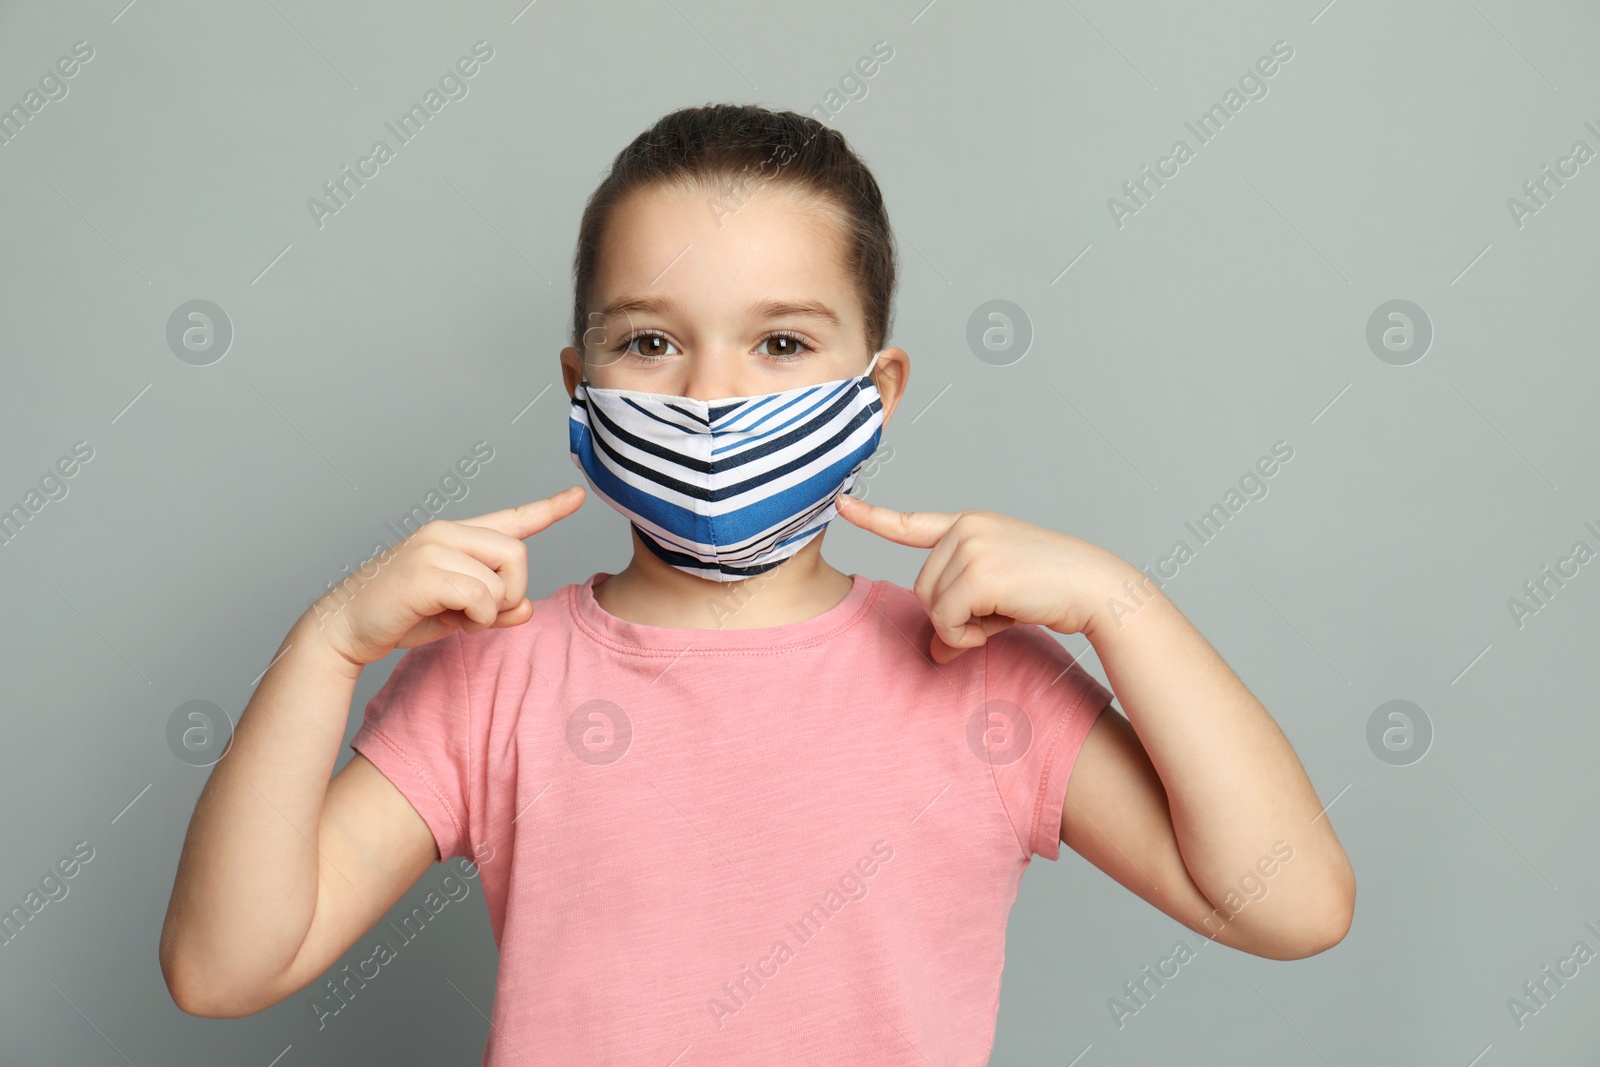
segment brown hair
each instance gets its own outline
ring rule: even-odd
[[[708,208],[718,219],[742,207],[743,197],[764,181],[815,195],[840,225],[844,237],[846,266],[855,278],[872,353],[881,349],[890,332],[896,270],[894,242],[881,192],[870,171],[840,133],[809,116],[752,105],[714,104],[681,109],[664,116],[616,155],[609,172],[589,198],[581,220],[574,261],[573,345],[582,353],[588,324],[588,301],[606,223],[616,205],[635,190],[660,183],[708,192]]]

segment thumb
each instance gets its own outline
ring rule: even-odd
[[[904,512],[876,506],[846,494],[840,494],[836,499],[836,509],[841,516],[855,525],[897,543],[914,547],[932,548],[957,520],[958,515],[934,512]]]
[[[459,521],[465,524],[494,530],[521,540],[545,529],[576,511],[584,499],[586,490],[581,486],[572,486],[550,497]]]

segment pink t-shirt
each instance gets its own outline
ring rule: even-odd
[[[856,574],[845,600],[811,620],[757,629],[675,629],[630,623],[603,611],[592,593],[607,571],[538,599],[526,625],[450,636],[408,651],[368,705],[352,744],[398,787],[433,831],[442,860],[464,855],[477,863],[500,959],[485,1067],[598,1063],[652,1067],[768,1063],[825,1063],[957,1067],[986,1064],[994,1039],[1007,919],[1023,872],[1035,854],[1056,860],[1067,779],[1086,735],[1112,694],[1039,625],[1016,625],[942,667],[928,656],[932,625],[911,590]]]

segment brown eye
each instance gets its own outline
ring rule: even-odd
[[[672,343],[660,334],[646,333],[637,335],[629,340],[624,347],[630,353],[648,360],[659,359],[674,353],[668,350],[673,348]]]
[[[780,360],[790,360],[798,358],[803,352],[811,350],[811,346],[796,337],[784,334],[775,334],[763,340],[762,344],[768,347],[767,355]]]

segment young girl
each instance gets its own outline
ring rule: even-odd
[[[715,105],[671,113],[622,151],[586,208],[577,244],[572,345],[559,356],[569,396],[571,455],[596,493],[630,521],[632,561],[529,602],[525,539],[577,510],[584,489],[461,521],[433,521],[386,553],[352,596],[336,588],[293,626],[196,806],[163,931],[160,962],[176,1003],[197,1016],[232,1017],[257,1012],[309,986],[362,939],[433,862],[455,859],[480,878],[501,960],[484,1064],[985,1064],[993,1041],[1008,913],[1028,863],[1068,845],[1164,913],[1219,942],[1276,960],[1309,956],[1341,941],[1353,913],[1354,877],[1315,792],[1276,723],[1170,601],[1132,564],[1085,541],[989,511],[899,513],[845,497],[905,394],[910,356],[887,346],[895,272],[891,232],[877,183],[839,133],[795,112]],[[833,569],[820,552],[833,516],[928,554],[913,589]],[[409,649],[366,709],[349,764],[330,780],[358,674],[396,647]],[[312,990],[320,1024],[366,984],[348,965]],[[1052,634],[1085,633],[1121,701],[1069,657]]]

